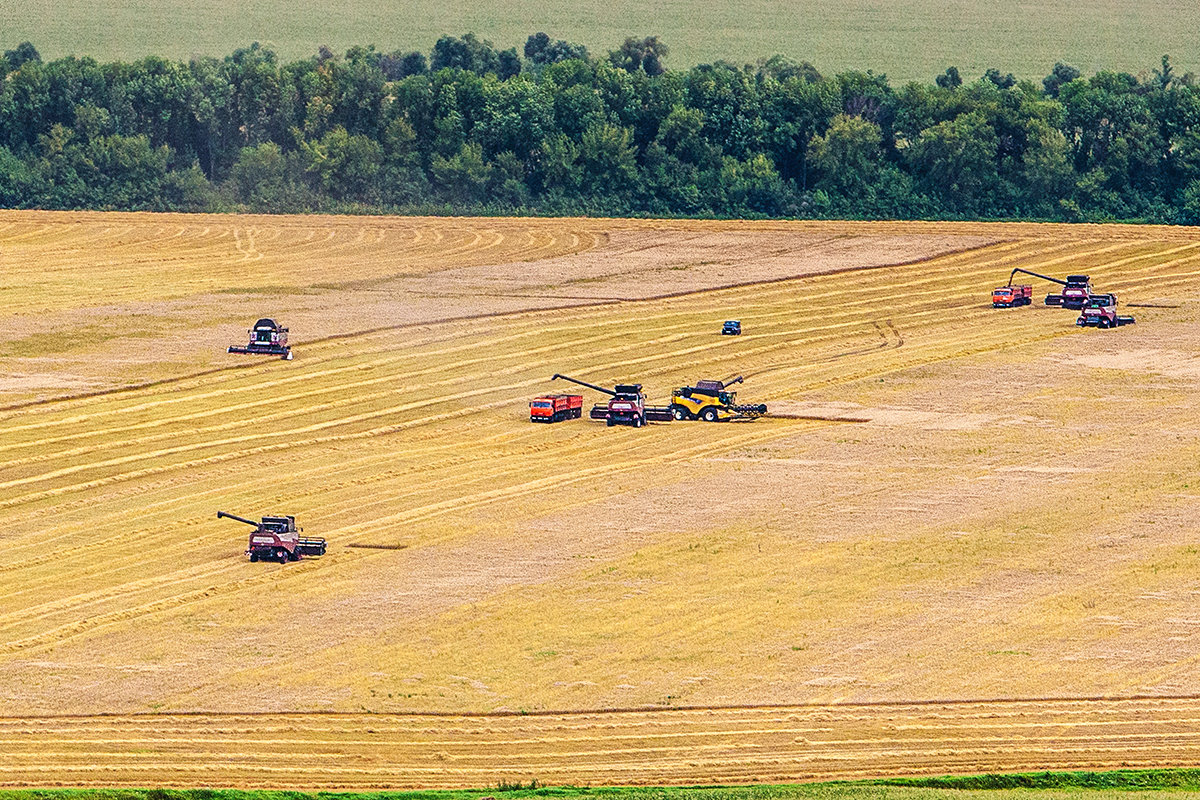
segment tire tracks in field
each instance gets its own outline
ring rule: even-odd
[[[627,361],[617,362],[622,365],[632,363],[637,363],[636,359],[635,361]],[[483,498],[483,502],[494,502],[495,498],[487,498]],[[444,510],[440,509],[433,509],[434,514],[444,513]],[[953,353],[942,357],[947,358],[952,358],[957,356]],[[689,355],[692,351],[679,351]],[[926,313],[931,315],[937,313],[933,311],[927,312]],[[482,391],[493,391],[492,387]],[[963,351],[966,352],[978,352],[979,350],[974,351]],[[537,491],[540,487],[536,487],[533,491]],[[906,367],[898,367],[895,369],[901,369]],[[146,613],[155,613],[153,610]],[[856,378],[851,377],[850,380],[854,380]],[[982,349],[991,349],[986,347]],[[503,403],[499,403],[496,405],[500,405]],[[942,310],[944,314],[945,309]]]
[[[797,429],[815,427],[811,425],[748,431],[713,442],[656,452],[640,458],[618,461],[499,488],[490,488],[446,501],[440,501],[357,524],[328,530],[325,534],[353,542],[356,536],[375,531],[382,525],[399,525],[425,521],[453,512],[473,509],[587,481],[599,476],[630,472],[660,463],[670,463],[745,446],[750,443],[795,433]],[[380,554],[341,551],[318,561],[300,561],[304,569],[287,568],[150,601],[131,608],[93,615],[32,636],[0,643],[0,654],[22,651],[34,647],[57,644],[81,634],[118,623],[164,611],[178,609],[197,601],[249,587],[299,577],[315,569],[328,569],[351,558],[369,558]],[[144,588],[160,588],[166,585],[207,578],[227,571],[227,564],[210,561],[208,568],[198,567],[134,582],[111,587],[85,595],[74,595],[0,616],[0,628],[7,629],[22,622],[71,609],[80,609],[93,603],[111,600]],[[451,538],[454,533],[418,543],[424,547]],[[653,443],[642,442],[645,448]]]
[[[418,327],[429,327],[444,323],[492,319],[500,317],[515,317],[547,311],[557,311],[590,308],[628,302],[645,302],[741,288],[750,288],[811,277],[821,277],[898,266],[893,264],[885,264],[851,268],[838,272],[830,272],[764,282],[754,282],[699,290],[691,292],[614,301],[575,304],[555,307],[551,309],[497,312],[389,326],[348,334],[341,334],[307,342],[305,348],[315,348],[324,343],[347,338],[362,338],[382,333],[388,333]],[[185,381],[196,375],[187,376],[135,386],[90,393],[83,393],[0,408],[0,412],[26,410],[32,407],[63,403],[78,399],[121,393],[145,387]],[[978,248],[969,248],[961,252],[968,253],[988,249],[994,245],[984,245]],[[220,369],[234,369],[240,367],[256,367],[260,365],[239,364]],[[922,258],[908,263],[919,264],[930,260]],[[933,258],[946,257],[944,253]],[[214,370],[203,374],[222,371]]]
[[[908,775],[1180,765],[1194,762],[1200,752],[1196,698],[1122,698],[1117,697],[896,702],[593,710],[489,714],[212,713],[0,718],[0,785],[139,785],[208,786],[216,782],[240,787],[268,785],[278,789],[469,788],[534,777],[547,785],[691,785],[716,782],[769,783]]]

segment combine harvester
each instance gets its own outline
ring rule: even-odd
[[[221,511],[217,511],[217,518],[228,518],[254,527],[255,531],[251,533],[246,554],[251,562],[274,560],[283,563],[300,560],[304,556],[323,556],[326,552],[326,540],[322,538],[303,538],[296,527],[294,516],[264,516],[260,523]]]
[[[279,356],[284,360],[292,360],[291,348],[288,344],[288,328],[279,326],[272,318],[262,318],[257,321],[249,332],[249,343],[244,346],[232,345],[227,348],[227,353]]]
[[[729,386],[745,382],[741,375],[728,382],[710,380],[697,381],[695,386],[677,388],[673,393],[670,408],[675,420],[703,420],[708,422],[756,419],[767,414],[766,404],[748,405],[737,405],[736,400],[736,393],[725,391]]]
[[[1093,302],[1084,307],[1076,321],[1076,325],[1082,327],[1096,327],[1106,329],[1113,328],[1135,323],[1134,317],[1117,315],[1113,306],[1105,303]]]
[[[669,407],[647,406],[641,384],[618,384],[612,390],[559,374],[554,374],[552,380],[561,378],[611,396],[607,404],[595,404],[589,412],[590,419],[604,419],[609,427],[619,424],[640,428],[649,421],[668,422],[675,418]]]

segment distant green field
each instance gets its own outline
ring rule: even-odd
[[[1022,77],[1041,78],[1060,59],[1088,73],[1103,68],[1137,72],[1152,70],[1164,53],[1171,54],[1179,72],[1200,68],[1200,9],[1195,0],[1019,0],[1009,3],[963,0],[616,0],[600,3],[577,0],[486,0],[452,4],[439,0],[345,0],[335,3],[306,0],[156,0],[0,0],[0,27],[6,48],[29,39],[49,58],[72,54],[125,60],[152,53],[178,58],[199,54],[218,56],[256,40],[272,45],[286,60],[309,56],[323,43],[340,52],[353,44],[374,44],[382,50],[417,49],[428,51],[439,34],[473,32],[504,47],[522,45],[528,34],[543,30],[605,52],[630,35],[660,34],[673,50],[668,64],[678,68],[720,59],[746,62],[776,53],[810,61],[825,73],[854,68],[886,73],[894,82],[929,81],[949,65],[957,65],[965,78],[975,78],[992,66]]]

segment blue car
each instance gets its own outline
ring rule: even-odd
[[[737,320],[728,320],[724,322],[721,333],[724,335],[741,335],[741,323]]]

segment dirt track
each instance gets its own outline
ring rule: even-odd
[[[293,763],[297,786],[486,785],[502,778],[675,783],[1012,767],[1117,765],[1116,741],[1136,766],[1194,764],[1194,700],[981,705],[979,714],[1033,713],[992,740],[973,727],[960,742],[909,739],[907,718],[964,723],[961,705],[882,712],[921,699],[1200,695],[1196,515],[1200,510],[1200,366],[1200,235],[1190,229],[841,225],[805,225],[528,221],[464,221],[464,228],[510,226],[502,241],[538,242],[540,233],[583,226],[593,239],[562,237],[564,252],[531,256],[599,270],[619,232],[655,240],[687,272],[757,254],[737,277],[769,281],[653,299],[553,301],[571,307],[512,310],[555,294],[561,275],[538,286],[471,297],[441,321],[402,323],[403,315],[453,311],[358,255],[335,259],[336,289],[308,233],[323,226],[351,242],[355,223],[395,231],[427,221],[282,220],[308,232],[277,253],[256,237],[256,251],[293,283],[285,292],[212,250],[191,294],[176,295],[133,257],[150,233],[243,219],[83,215],[58,232],[55,215],[15,215],[3,258],[27,237],[80,237],[92,247],[21,244],[93,287],[124,273],[142,291],[93,305],[90,295],[50,292],[37,271],[17,274],[0,332],[4,410],[0,410],[0,670],[0,783],[148,783],[128,764],[187,762],[176,783],[211,784],[234,739],[200,717],[52,717],[65,713],[337,711],[349,716],[279,717],[281,736],[314,736]],[[749,424],[670,423],[636,431],[586,423],[530,426],[525,405],[556,371],[603,383],[637,378],[660,403],[673,385],[743,373],[742,400],[767,403],[782,416]],[[1136,307],[1138,325],[1110,332],[1075,329],[1071,312],[1038,307],[993,312],[986,293],[1017,265],[1057,274],[1083,271]],[[383,714],[766,704],[794,706],[800,723],[770,711],[454,719],[451,734],[490,727],[512,750],[430,750],[431,722]],[[242,526],[214,519],[215,511],[295,513],[308,533],[330,538],[329,556],[286,566],[246,562]],[[465,280],[515,280],[524,244],[485,270],[489,239],[475,231],[415,256],[398,249],[388,267]],[[297,345],[295,362],[241,360],[222,351],[260,311],[284,317]],[[352,752],[346,771],[304,773],[382,719],[421,746]],[[696,759],[609,739],[614,718],[691,743]],[[863,760],[844,770],[824,738],[794,732],[814,721],[859,745]],[[577,749],[525,750],[551,720],[590,741]],[[97,331],[60,340],[35,335],[39,321],[89,318]],[[589,273],[576,299],[607,280],[628,287],[623,258],[603,275]],[[252,765],[219,779],[234,785],[281,785]],[[170,746],[130,742],[131,731],[162,724]],[[916,247],[933,247],[925,261],[879,268]],[[758,233],[794,248],[773,262]],[[727,317],[743,319],[743,337],[715,334]],[[163,334],[167,355],[137,350]],[[77,733],[112,745],[70,745]],[[687,251],[699,231],[710,244]],[[815,241],[826,269],[813,269]]]
[[[75,717],[41,720],[0,718],[0,786],[27,786],[53,782],[76,786],[232,786],[306,790],[483,787],[534,779],[546,785],[673,785],[763,783],[1045,769],[1108,769],[1196,763],[1200,756],[1200,700],[1193,699],[1085,700],[817,706],[550,714],[530,716],[234,715]]]

